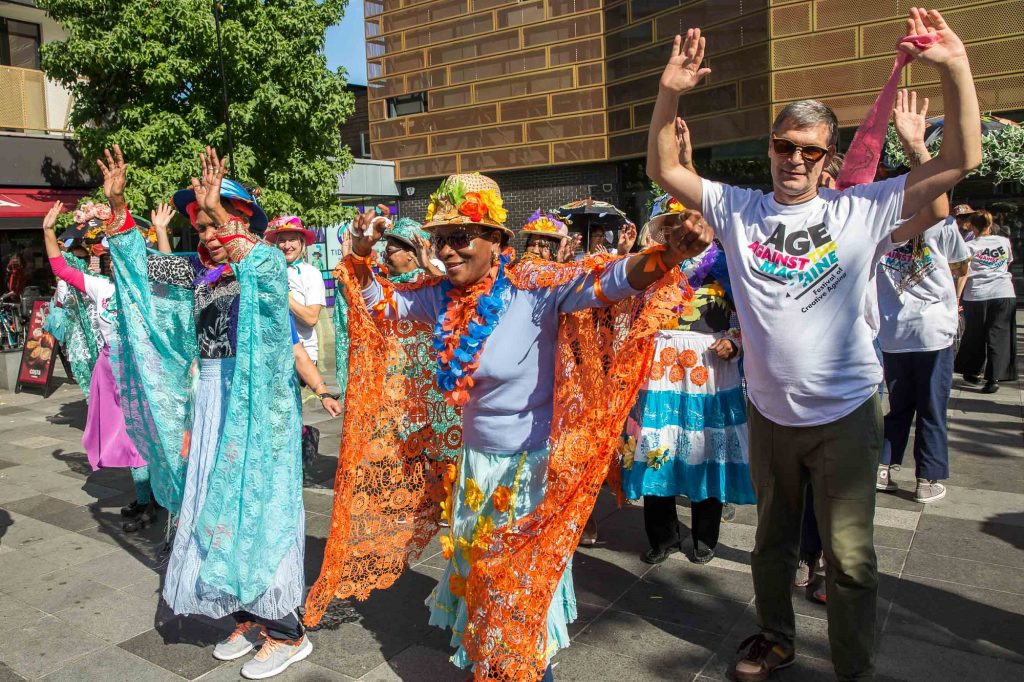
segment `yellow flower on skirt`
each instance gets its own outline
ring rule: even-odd
[[[467,506],[474,512],[479,512],[484,501],[485,497],[482,491],[474,479],[468,478],[465,485],[464,499]]]
[[[658,470],[664,462],[668,460],[668,453],[670,448],[667,446],[662,446],[647,452],[647,464],[648,468]]]
[[[446,561],[452,558],[454,551],[454,541],[450,535],[442,535],[440,538],[440,542],[442,549],[442,555]]]

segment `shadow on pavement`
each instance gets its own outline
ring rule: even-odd
[[[1024,543],[1020,540],[1024,536],[1018,530],[1024,526],[1024,513],[1020,512],[999,513],[984,522],[981,529],[985,533],[1002,540],[1020,550],[1024,550]],[[1018,532],[1011,532],[1010,528],[1016,528]]]

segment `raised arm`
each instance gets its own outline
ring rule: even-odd
[[[688,206],[700,206],[702,198],[702,179],[691,169],[680,163],[679,154],[679,145],[676,138],[678,105],[679,98],[683,93],[692,89],[710,72],[709,68],[701,68],[705,50],[705,40],[698,29],[688,29],[685,39],[677,35],[674,39],[671,56],[660,79],[658,95],[652,115],[648,139],[647,160],[647,173],[654,182]]]
[[[982,160],[980,114],[975,87],[966,51],[961,40],[948,26],[938,11],[925,12],[914,8],[907,22],[907,35],[936,35],[936,42],[922,50],[909,43],[901,43],[900,48],[925,63],[931,64],[939,70],[945,113],[942,146],[937,156],[911,171],[906,182],[902,218],[909,218],[952,187],[978,165]]]
[[[894,127],[912,170],[931,160],[931,155],[925,144],[926,119],[929,102],[928,98],[924,99],[921,109],[917,109],[917,93],[913,91],[899,90],[897,96],[893,116]],[[945,191],[892,232],[891,239],[894,243],[901,243],[910,240],[944,219],[949,213],[949,204],[947,196]]]
[[[167,254],[173,253],[169,238],[168,231],[168,227],[174,212],[174,208],[168,203],[160,202],[154,211],[151,211],[151,222],[155,230],[157,239],[157,250],[162,253]]]
[[[63,203],[57,200],[43,219],[43,235],[45,251],[52,270],[55,276],[80,291],[85,292],[85,274],[68,265],[64,259],[59,247],[55,233],[55,227],[58,216],[63,210]]]

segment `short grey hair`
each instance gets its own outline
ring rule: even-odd
[[[785,106],[776,117],[773,123],[771,132],[776,135],[787,121],[797,128],[803,129],[812,128],[820,124],[825,124],[828,130],[828,146],[837,146],[839,142],[839,125],[836,115],[830,107],[818,100],[808,99],[790,103]]]

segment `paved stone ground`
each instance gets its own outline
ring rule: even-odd
[[[0,680],[237,680],[240,663],[222,664],[211,658],[212,645],[232,627],[224,621],[176,618],[158,603],[160,576],[155,560],[163,529],[127,537],[121,530],[118,509],[133,498],[129,474],[113,469],[91,474],[79,442],[86,407],[77,386],[65,385],[49,398],[0,392]],[[899,472],[900,493],[878,496],[876,539],[881,570],[878,660],[879,680],[1024,680],[1024,454],[1024,410],[1020,385],[1006,385],[994,398],[957,383],[950,406],[952,471],[947,499],[926,507],[912,502],[912,466]],[[740,508],[734,521],[724,525],[717,559],[698,567],[677,556],[655,568],[638,560],[645,543],[639,507],[616,510],[609,494],[599,501],[601,545],[578,552],[573,565],[581,616],[572,629],[573,645],[556,656],[556,676],[560,681],[724,679],[736,645],[755,630],[749,557],[754,535],[755,509]],[[286,680],[440,681],[465,679],[447,663],[448,637],[428,623],[424,599],[442,573],[437,541],[394,587],[362,603],[340,604],[330,613],[331,625],[313,634],[314,654],[280,678]],[[306,488],[308,581],[316,577],[329,524],[330,489],[339,441],[336,425],[320,424],[324,434],[311,485]],[[799,662],[777,677],[784,681],[832,679],[824,610],[793,590],[799,633]],[[318,409],[308,404],[307,424],[324,420]]]

